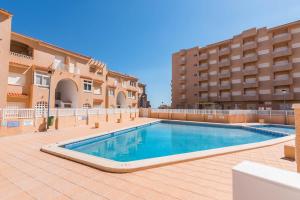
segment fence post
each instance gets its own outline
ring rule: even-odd
[[[2,118],[3,122],[2,120],[2,125],[5,125],[7,128],[6,119],[6,110],[4,109],[2,109]]]
[[[36,127],[36,117],[37,119],[36,113],[36,109],[37,108],[33,109],[33,114],[34,120],[33,118],[34,123],[33,121],[34,124],[35,129]]]
[[[89,125],[89,108],[87,108],[86,111],[86,125]]]
[[[77,126],[77,110],[78,109],[74,108],[74,112],[72,113],[74,113],[75,121],[75,125],[73,126]]]

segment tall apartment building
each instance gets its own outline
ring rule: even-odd
[[[84,108],[99,107],[113,108],[122,107],[130,107],[135,108],[139,106],[139,100],[145,93],[145,85],[138,82],[138,78],[109,70],[105,64],[90,57],[70,51],[36,39],[17,33],[11,31],[11,25],[12,15],[6,11],[0,9],[0,90],[0,108],[8,107],[9,108],[44,108],[48,106],[49,87],[50,89],[50,107],[67,108],[75,108],[86,107]]]
[[[235,36],[230,39],[202,47],[196,47],[182,50],[173,54],[172,59],[172,108],[209,108],[238,109],[279,109],[290,108],[292,104],[300,101],[300,20],[290,23],[271,28],[262,27],[258,29],[254,28],[244,31],[240,34]]]

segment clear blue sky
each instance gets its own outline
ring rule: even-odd
[[[253,0],[249,1],[233,0],[142,0],[26,0],[13,1],[9,0],[2,0],[0,6],[14,14],[13,25],[13,30],[86,55],[91,56],[106,63],[110,69],[119,71],[139,77],[141,81],[147,84],[148,96],[154,108],[162,102],[170,103],[171,90],[170,86],[171,78],[171,54],[183,48],[188,48],[196,46],[201,46],[229,38],[245,29],[265,26],[270,27],[300,19],[300,0]]]

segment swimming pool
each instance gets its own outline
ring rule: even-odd
[[[153,120],[152,122],[130,127],[123,129],[105,133],[101,133],[84,137],[42,146],[41,151],[87,165],[104,171],[120,173],[129,172],[175,163],[230,153],[272,145],[292,140],[296,136],[283,133],[246,126],[196,122],[176,121],[166,120]]]
[[[248,129],[238,126],[203,124],[187,123],[171,122],[163,121],[156,123],[122,131],[107,135],[89,139],[84,141],[67,144],[63,146],[65,148],[94,156],[121,162],[126,162],[172,155],[219,148],[244,144],[259,142],[276,138],[283,136],[280,134],[271,134],[268,132],[259,132],[254,129]]]
[[[250,127],[253,127],[258,128],[266,130],[274,131],[290,134],[295,134],[295,128],[294,126],[284,125],[276,125],[270,124],[272,125],[254,125]]]

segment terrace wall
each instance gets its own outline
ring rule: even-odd
[[[140,113],[143,113],[143,117],[146,117],[162,119],[177,120],[195,121],[204,122],[227,123],[256,123],[261,122],[275,124],[285,124],[294,125],[295,123],[294,119],[294,115],[292,111],[285,111],[281,110],[271,111],[262,110],[264,111],[254,110],[205,110],[183,109],[145,109],[140,111]]]

